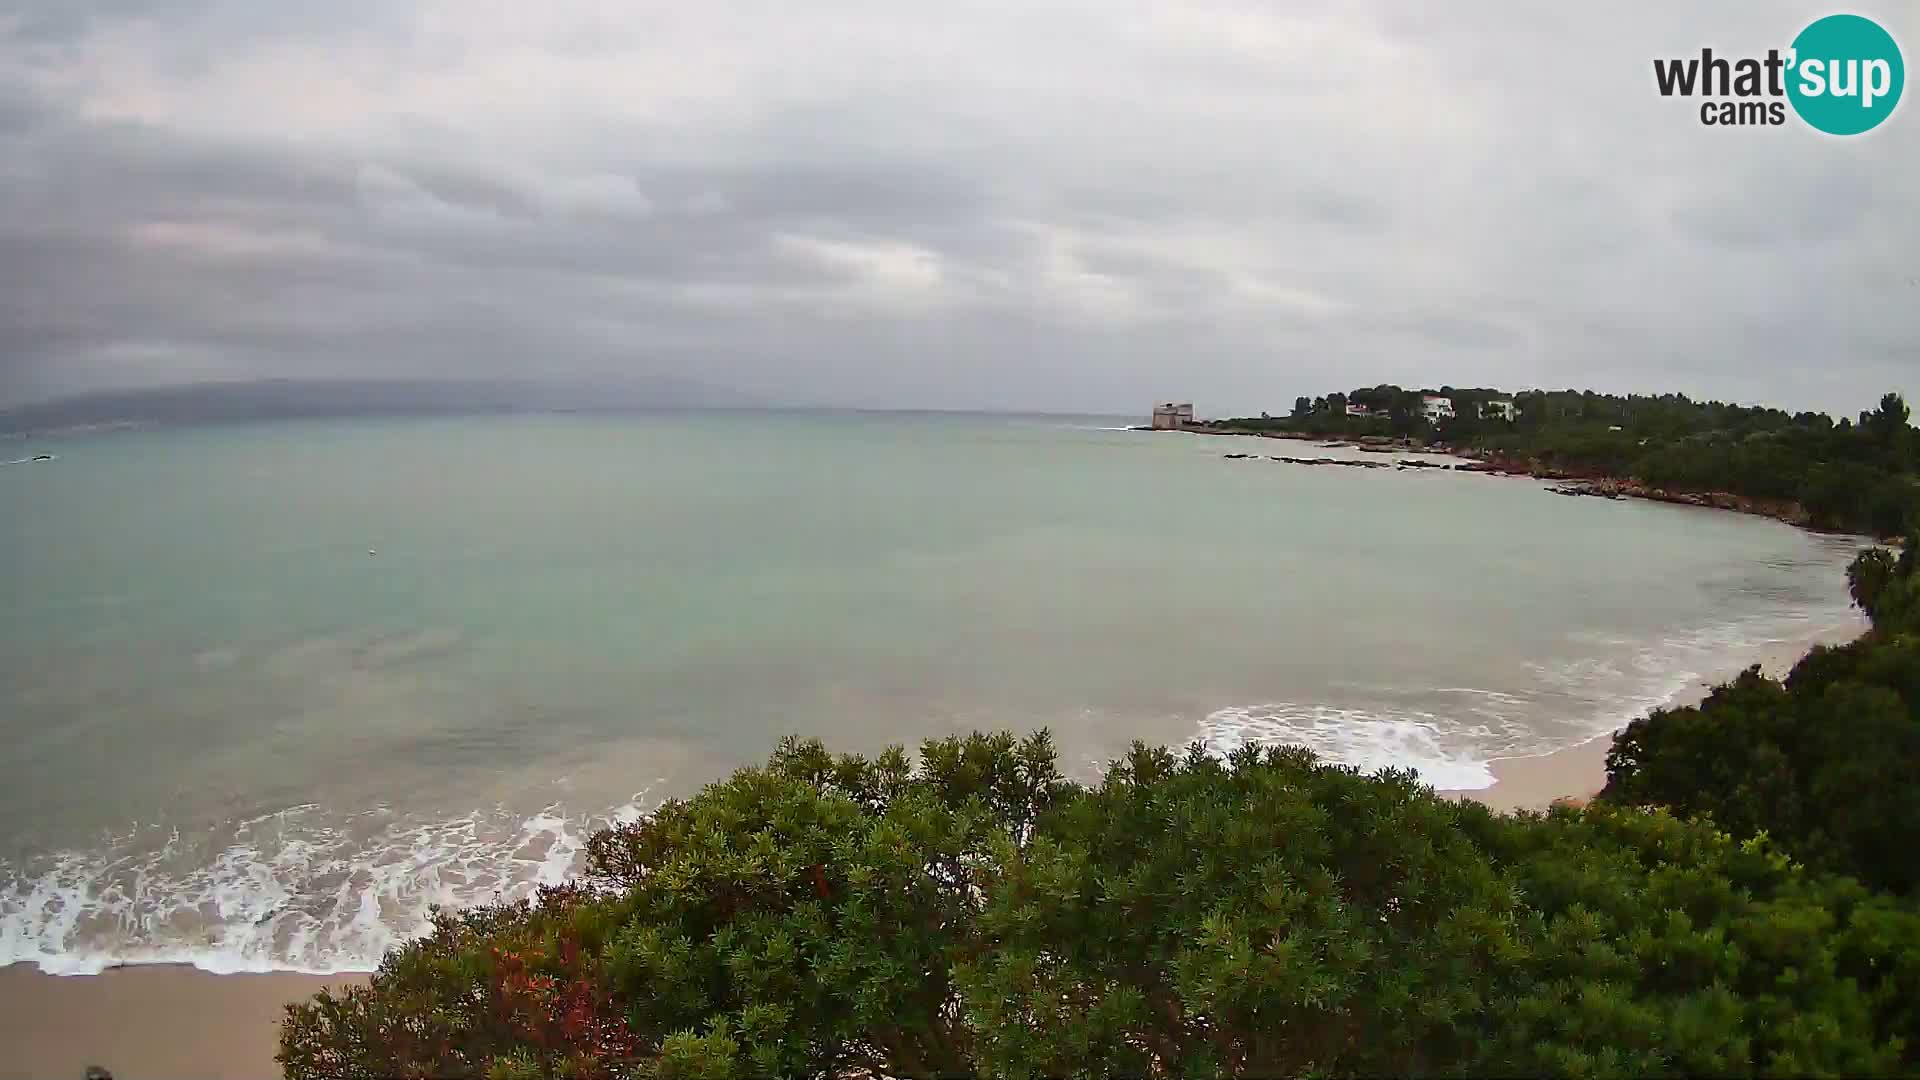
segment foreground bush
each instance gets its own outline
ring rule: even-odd
[[[1858,877],[1872,886],[1911,895],[1920,887],[1920,725],[1920,573],[1916,573],[1916,541],[1910,540],[1901,556],[1879,548],[1859,555],[1847,572],[1854,600],[1871,617],[1872,631],[1860,640],[1838,648],[1817,647],[1799,662],[1784,683],[1765,678],[1755,669],[1716,689],[1700,707],[1657,711],[1618,733],[1608,757],[1608,783],[1602,798],[1616,803],[1663,806],[1685,816],[1703,815],[1739,837],[1766,834],[1795,857],[1818,867]]]
[[[1026,739],[978,736],[926,744],[916,768],[897,750],[873,760],[830,756],[818,743],[787,741],[769,761],[591,841],[588,880],[527,903],[439,916],[433,935],[389,955],[370,984],[289,1008],[279,1055],[289,1077],[736,1077],[770,1075],[1383,1075],[1885,1074],[1915,1067],[1913,1002],[1920,1001],[1920,919],[1845,879],[1808,876],[1759,839],[1740,843],[1706,825],[1616,808],[1499,818],[1476,804],[1441,800],[1402,772],[1364,778],[1295,750],[1244,750],[1228,761],[1137,747],[1093,790],[1062,781],[1045,734]]]

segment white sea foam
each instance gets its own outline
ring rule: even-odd
[[[88,974],[125,964],[184,963],[215,973],[282,971],[329,973],[371,970],[389,948],[429,930],[431,908],[524,897],[538,884],[557,884],[578,870],[586,836],[605,822],[634,820],[646,811],[645,791],[625,805],[591,818],[567,814],[559,805],[524,818],[495,811],[431,822],[407,822],[378,809],[335,820],[313,806],[304,806],[192,835],[175,829],[136,829],[92,851],[63,852],[23,868],[0,863],[0,963],[28,962],[51,974]]]
[[[1202,724],[1199,740],[1211,751],[1225,755],[1248,743],[1300,745],[1312,750],[1325,761],[1357,767],[1367,773],[1389,767],[1414,768],[1424,782],[1443,789],[1476,789],[1490,786],[1495,780],[1485,763],[1442,745],[1449,741],[1440,719],[1429,713],[1386,715],[1365,710],[1290,703],[1223,708],[1209,715]]]
[[[1666,706],[1706,678],[1723,679],[1783,646],[1805,643],[1860,626],[1860,615],[1843,608],[1772,613],[1678,632],[1642,642],[1599,634],[1579,635],[1580,644],[1596,647],[1597,654],[1560,662],[1524,664],[1535,686],[1514,690],[1448,686],[1423,690],[1348,686],[1362,706],[1283,702],[1221,708],[1205,718],[1196,737],[1213,752],[1224,754],[1248,743],[1304,745],[1325,760],[1371,772],[1388,767],[1413,768],[1424,782],[1442,790],[1478,790],[1495,783],[1489,764],[1495,760],[1548,754],[1614,731],[1656,708]]]

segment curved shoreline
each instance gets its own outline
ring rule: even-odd
[[[1442,796],[1472,799],[1498,811],[1543,810],[1563,799],[1587,800],[1597,795],[1606,782],[1605,759],[1615,735],[1625,723],[1618,728],[1590,737],[1582,742],[1546,753],[1492,759],[1488,765],[1496,780],[1492,786],[1480,789],[1437,789]],[[1864,617],[1850,625],[1829,627],[1809,637],[1771,646],[1757,662],[1764,675],[1780,680],[1816,645],[1838,645],[1857,639],[1866,629]],[[1714,687],[1736,676],[1739,671],[1730,671],[1719,677],[1698,680],[1673,695],[1659,707],[1671,709],[1700,705]]]

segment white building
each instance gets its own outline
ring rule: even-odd
[[[1358,418],[1370,418],[1376,414],[1366,406],[1361,404],[1351,404],[1345,406],[1345,415]]]
[[[1518,411],[1514,402],[1511,398],[1493,399],[1481,404],[1480,415],[1482,419],[1500,419],[1510,422],[1516,419]]]
[[[1454,406],[1451,398],[1437,395],[1423,395],[1422,404],[1423,415],[1428,422],[1436,423],[1443,419],[1449,419],[1455,416]]]
[[[1192,424],[1194,416],[1192,403],[1178,403],[1168,402],[1156,405],[1153,409],[1151,427],[1155,430],[1180,430]]]

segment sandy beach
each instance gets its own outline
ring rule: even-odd
[[[0,1080],[79,1080],[88,1066],[106,1067],[119,1080],[262,1080],[280,1075],[273,1058],[278,1046],[278,1024],[285,1005],[326,987],[350,984],[362,976],[314,976],[291,974],[214,975],[188,967],[150,966],[115,969],[96,976],[49,976],[26,964],[0,969]]]

